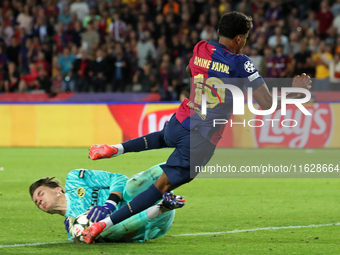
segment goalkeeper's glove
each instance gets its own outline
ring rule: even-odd
[[[94,223],[102,220],[115,211],[117,203],[119,202],[121,198],[116,194],[115,193],[111,193],[109,197],[105,204],[102,206],[96,206],[90,209],[88,209],[89,211],[87,217],[90,221]]]
[[[71,217],[67,217],[64,221],[65,229],[70,235],[72,235],[71,230],[71,228],[74,222],[75,218]]]
[[[107,215],[111,215],[115,209],[116,208],[116,204],[112,201],[108,201],[102,206],[96,206],[90,209],[88,210],[90,210],[87,216],[87,217],[91,222],[95,223],[100,221],[107,217]]]

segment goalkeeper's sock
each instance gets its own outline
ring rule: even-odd
[[[156,218],[163,213],[160,209],[161,208],[157,205],[155,205],[153,206],[148,208],[146,212],[148,219],[152,220]]]
[[[152,184],[148,189],[138,195],[130,202],[122,207],[117,211],[110,216],[111,221],[114,225],[150,207],[155,204],[158,200],[162,198],[162,193]]]
[[[122,145],[124,149],[124,153],[129,152],[138,152],[146,150],[157,149],[161,148],[168,147],[164,140],[164,134],[163,129],[162,131],[154,132],[142,137],[137,137],[139,138],[132,139],[123,143],[122,144]]]

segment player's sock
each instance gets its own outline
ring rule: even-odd
[[[114,225],[110,218],[111,217],[108,217],[104,219],[99,222],[104,222],[105,224],[105,228],[102,230],[105,231]]]
[[[162,198],[162,193],[152,184],[148,189],[138,195],[130,202],[122,207],[117,211],[110,216],[110,218],[113,224],[116,224],[150,207],[155,204],[158,200]]]
[[[146,150],[157,149],[161,148],[168,147],[164,140],[164,134],[163,129],[162,131],[154,132],[142,137],[137,137],[139,138],[132,139],[123,143],[122,144],[122,145],[124,149],[124,153],[129,152],[138,152]]]
[[[124,153],[124,148],[122,144],[119,144],[115,145],[110,145],[118,149],[117,153],[116,153],[112,156],[114,157],[118,156]]]
[[[157,217],[163,213],[160,209],[161,208],[157,205],[154,206],[150,207],[149,207],[146,212],[148,218],[151,220],[155,219]]]

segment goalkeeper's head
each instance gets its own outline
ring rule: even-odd
[[[30,194],[32,199],[39,208],[45,212],[52,214],[58,213],[63,215],[66,204],[66,199],[64,194],[64,190],[59,180],[54,177],[46,177],[38,180],[31,185],[29,189]]]

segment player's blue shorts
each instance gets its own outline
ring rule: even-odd
[[[169,147],[175,147],[175,149],[168,159],[165,165],[160,165],[172,185],[179,185],[191,181],[199,173],[195,171],[195,166],[203,166],[207,164],[213,155],[216,146],[211,143],[207,140],[196,130],[187,130],[177,119],[175,113],[165,125],[163,130],[164,132],[164,140]]]

